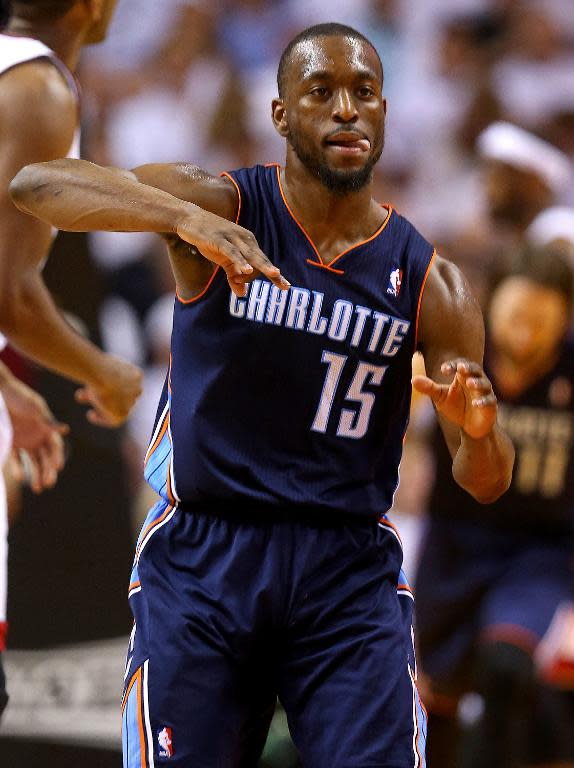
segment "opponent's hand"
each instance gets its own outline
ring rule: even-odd
[[[58,475],[64,467],[65,461],[63,436],[69,432],[68,426],[55,420],[44,398],[15,377],[10,376],[2,387],[2,394],[11,420],[13,433],[14,469],[15,479],[20,482],[27,481],[34,492],[38,493],[55,485]]]
[[[114,356],[106,355],[97,382],[91,383],[77,390],[75,394],[76,401],[84,405],[91,406],[87,412],[87,419],[93,424],[103,427],[116,427],[122,424],[127,418],[132,408],[142,391],[143,373],[137,366]]]
[[[451,384],[440,384],[423,375],[413,376],[413,385],[417,391],[430,397],[438,411],[448,419],[459,426],[471,437],[477,439],[484,437],[491,431],[496,421],[497,403],[490,380],[486,376],[481,366],[469,360],[461,359],[442,363],[441,372],[446,375],[454,375]]]
[[[202,210],[188,217],[177,226],[176,233],[181,239],[196,246],[205,258],[222,267],[226,274],[231,290],[240,297],[245,296],[246,292],[245,283],[254,278],[254,273],[259,272],[266,276],[274,285],[283,290],[289,289],[290,284],[260,249],[252,232],[240,226],[208,212]]]

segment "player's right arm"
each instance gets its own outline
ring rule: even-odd
[[[92,406],[88,418],[99,424],[113,426],[123,422],[141,390],[141,373],[135,366],[106,354],[76,332],[67,322],[56,306],[42,278],[41,268],[52,243],[52,230],[46,222],[24,215],[12,203],[9,193],[10,182],[18,170],[28,163],[46,161],[66,154],[72,142],[77,120],[77,102],[58,70],[49,62],[41,60],[20,65],[2,75],[0,93],[0,329],[12,343],[37,362],[66,377],[84,385],[79,397]]]
[[[204,258],[222,267],[233,290],[241,296],[245,291],[243,281],[256,270],[266,275],[277,287],[285,289],[290,285],[259,248],[253,234],[234,223],[238,204],[237,194],[230,180],[220,179],[185,164],[144,166],[133,171],[106,168],[84,161],[60,160],[52,163],[37,164],[23,169],[12,182],[11,191],[14,201],[19,208],[61,229],[71,231],[147,231],[167,235],[175,246],[179,239],[193,245],[187,267],[185,258],[172,258],[178,289],[184,296],[197,292],[197,275],[198,250]]]

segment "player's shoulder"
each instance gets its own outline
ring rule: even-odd
[[[16,153],[20,160],[30,157],[30,162],[65,156],[72,142],[78,121],[78,109],[77,100],[57,68],[47,60],[34,60],[19,65],[0,76],[0,140],[7,151]]]
[[[1,75],[0,102],[3,123],[11,126],[24,124],[37,126],[50,133],[53,126],[60,132],[67,123],[71,129],[75,128],[78,110],[77,99],[59,70],[48,58],[42,58],[22,63]]]
[[[435,252],[424,289],[421,304],[421,337],[425,336],[428,331],[436,332],[449,335],[468,332],[470,328],[475,328],[483,335],[483,326],[482,313],[477,299],[473,292],[469,282],[460,268],[447,258],[442,257]]]
[[[46,56],[21,62],[1,74],[2,87],[0,92],[4,98],[28,100],[34,98],[40,106],[50,105],[55,108],[72,107],[76,108],[77,96],[59,67],[48,57]],[[35,104],[30,103],[29,107],[33,108]]]

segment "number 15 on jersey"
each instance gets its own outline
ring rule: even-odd
[[[338,426],[336,432],[337,436],[355,439],[362,439],[367,432],[372,411],[375,401],[375,393],[363,390],[364,386],[380,386],[388,366],[378,366],[364,362],[359,362],[348,389],[345,400],[356,405],[351,408],[343,408],[340,414]],[[322,362],[328,366],[319,403],[312,426],[313,431],[325,434],[330,418],[334,400],[343,370],[348,360],[348,356],[334,353],[324,350],[322,354]]]

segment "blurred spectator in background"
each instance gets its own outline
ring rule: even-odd
[[[537,216],[549,207],[561,201],[574,179],[573,165],[565,154],[547,142],[517,126],[503,121],[497,121],[486,128],[477,138],[477,150],[481,163],[477,192],[473,213],[452,244],[454,258],[471,278],[479,296],[485,302],[485,278],[491,268],[495,267],[509,250],[520,245],[528,228]]]
[[[559,608],[574,599],[573,541],[574,537],[574,343],[568,334],[574,289],[572,269],[562,255],[550,248],[522,251],[496,281],[489,303],[485,365],[498,397],[501,420],[516,446],[516,465],[510,490],[493,505],[481,506],[456,488],[450,472],[450,457],[434,435],[431,446],[438,464],[429,502],[429,524],[424,537],[416,582],[418,643],[422,671],[428,683],[427,702],[429,713],[428,767],[507,768],[524,765],[534,756],[543,765],[574,763],[574,741],[569,723],[574,715],[571,697],[539,692],[533,655]],[[456,715],[459,697],[470,690],[478,694],[461,713],[469,718],[463,740],[457,744]]]

